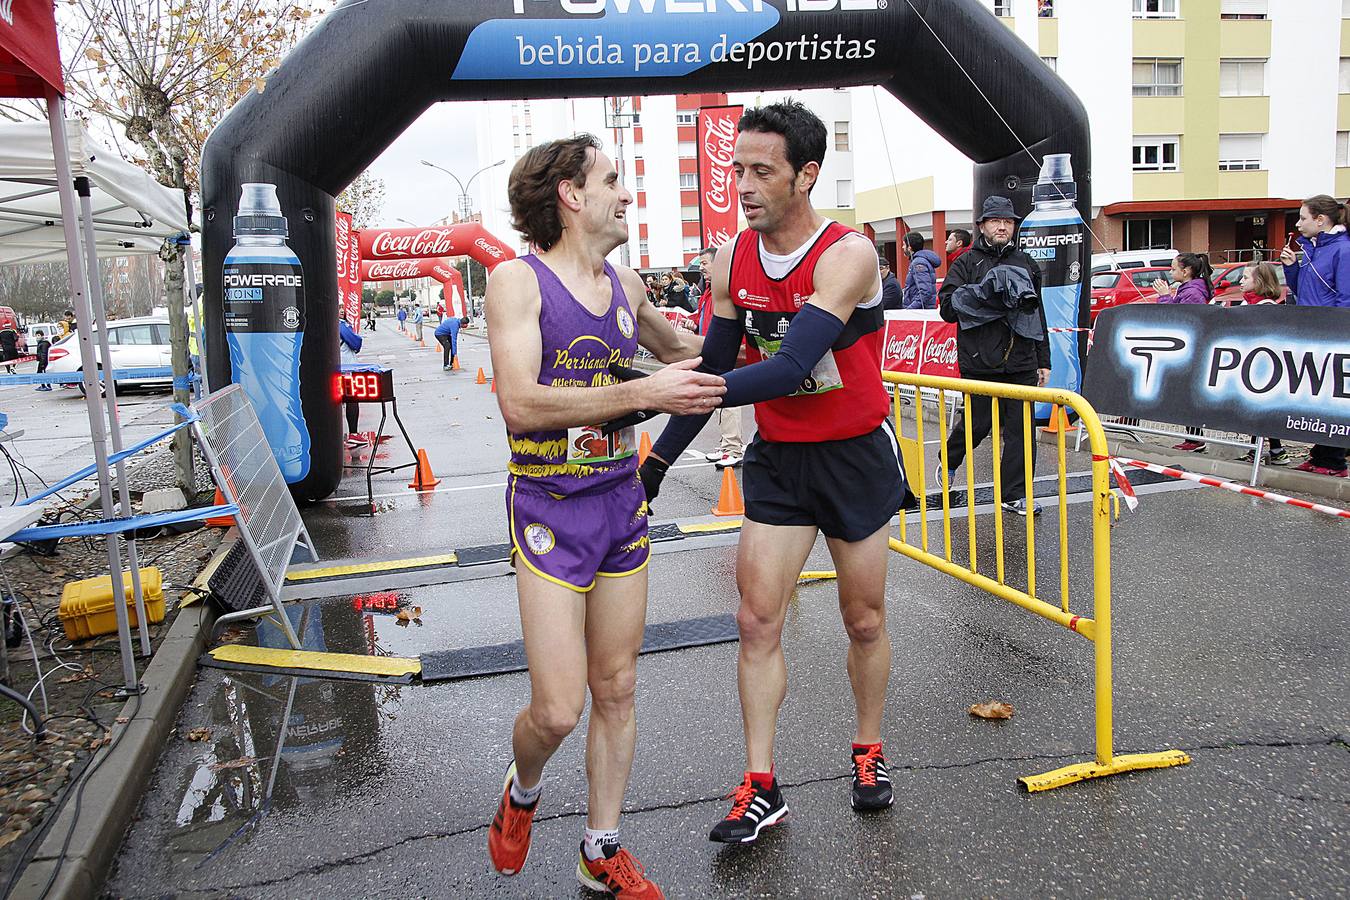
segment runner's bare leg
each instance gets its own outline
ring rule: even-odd
[[[588,598],[586,614],[587,679],[591,694],[591,707],[587,738],[586,761],[589,792],[587,826],[594,829],[616,829],[632,765],[636,736],[634,697],[637,655],[641,645],[646,617],[648,574],[646,569],[620,578],[599,576]]]
[[[737,581],[741,599],[737,619],[740,636],[738,663],[738,684],[746,743],[748,771],[767,772],[772,764],[777,715],[786,694],[787,674],[781,643],[781,638],[787,607],[803,565],[815,541],[817,530],[814,526],[772,526],[744,519],[737,557]]]
[[[852,543],[827,537],[827,543],[837,571],[840,610],[849,639],[847,667],[857,710],[857,731],[853,740],[861,745],[881,742],[880,728],[891,665],[891,646],[886,624],[885,592],[889,544],[889,526],[884,526],[871,536]]]

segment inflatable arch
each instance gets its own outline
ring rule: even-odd
[[[1064,82],[977,0],[457,0],[401,0],[397,3],[344,0],[284,59],[261,93],[251,93],[233,108],[208,139],[201,162],[207,340],[213,385],[231,381],[231,352],[243,354],[244,382],[255,381],[239,331],[304,328],[298,347],[298,401],[285,408],[286,423],[267,432],[275,453],[303,456],[298,466],[282,465],[299,500],[321,499],[335,490],[341,475],[341,418],[328,375],[337,369],[334,198],[431,104],[443,101],[694,93],[880,84],[975,162],[977,199],[994,190],[1008,195],[1025,212],[1045,154],[1070,153],[1077,182],[1076,206],[1086,220],[1091,217],[1089,128],[1085,109]],[[287,284],[276,315],[251,315],[237,303],[259,284]],[[287,237],[280,251],[237,256],[239,229]],[[1081,279],[1080,323],[1086,322],[1087,279]]]
[[[463,281],[457,269],[446,259],[411,259],[388,262],[362,260],[360,274],[362,282],[392,281],[428,277],[436,279],[442,285],[447,313],[461,319],[466,315],[466,306]],[[436,304],[432,299],[428,304],[433,308]]]

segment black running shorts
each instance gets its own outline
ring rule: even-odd
[[[844,440],[813,442],[770,442],[757,435],[745,452],[743,475],[746,518],[761,524],[787,526],[816,526],[828,537],[854,542],[875,533],[897,514],[905,494],[897,443],[888,419],[870,433]]]

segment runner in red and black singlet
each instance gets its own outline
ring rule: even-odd
[[[594,136],[583,135],[531,148],[512,169],[508,190],[514,226],[539,252],[498,266],[488,282],[486,310],[497,395],[512,451],[507,501],[523,636],[530,674],[531,699],[514,723],[511,761],[487,837],[492,864],[502,875],[516,875],[526,862],[544,765],[579,721],[588,689],[592,699],[586,765],[592,799],[575,872],[583,886],[619,897],[660,900],[662,893],[618,839],[618,820],[636,743],[632,691],[646,616],[647,504],[636,476],[632,429],[605,436],[598,424],[648,409],[688,415],[713,410],[724,389],[721,377],[695,371],[701,338],[676,331],[651,305],[636,272],[608,265],[604,257],[629,238],[624,212],[632,200]],[[650,377],[620,384],[609,366],[630,363],[638,343],[670,365]]]
[[[858,811],[884,810],[894,799],[881,746],[880,725],[891,660],[884,605],[889,523],[903,500],[904,483],[881,375],[882,298],[876,251],[864,237],[815,213],[808,199],[826,149],[826,126],[805,107],[790,101],[748,111],[741,120],[734,158],[738,193],[749,229],[719,250],[712,271],[715,311],[702,347],[706,368],[726,375],[725,407],[754,403],[759,432],[744,456],[745,516],[736,564],[740,599],[739,691],[745,729],[747,766],[728,815],[711,830],[713,841],[748,843],[788,812],[775,776],[773,748],[777,716],[788,686],[781,637],[787,606],[802,566],[821,532],[837,569],[840,606],[849,640],[848,669],[858,717],[849,753],[853,771],[851,803]],[[702,427],[702,417],[674,418],[639,471],[650,502],[657,495],[666,470]],[[751,364],[730,372],[742,338]]]

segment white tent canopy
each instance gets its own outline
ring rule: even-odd
[[[96,245],[100,257],[157,252],[165,238],[188,229],[183,192],[160,185],[148,173],[98,144],[78,120],[66,120],[72,177],[87,176],[90,181]],[[0,124],[0,265],[45,262],[66,262],[67,258],[51,133],[48,122]]]

